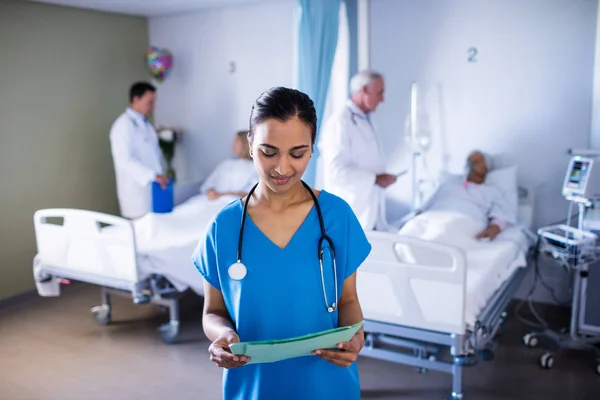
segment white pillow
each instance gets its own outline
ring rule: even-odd
[[[518,214],[518,210],[519,198],[518,193],[517,170],[517,166],[511,166],[506,168],[494,169],[489,172],[486,178],[486,183],[493,185],[500,189],[505,198],[509,203],[515,219],[516,221]]]

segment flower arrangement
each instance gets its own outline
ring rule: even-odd
[[[172,164],[175,154],[176,144],[182,141],[183,137],[183,130],[180,128],[174,128],[162,127],[157,130],[159,144],[166,166],[166,175],[173,179],[174,182],[176,179],[176,173]]]

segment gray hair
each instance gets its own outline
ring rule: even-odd
[[[488,171],[491,171],[493,168],[493,160],[490,154],[484,152],[479,150],[473,150],[468,154],[466,163],[466,167],[467,173],[471,172],[471,165],[469,160],[473,154],[481,154],[483,157],[485,161],[487,168]]]
[[[357,73],[351,78],[350,83],[350,94],[353,95],[361,91],[363,87],[372,83],[378,79],[383,79],[382,74],[371,70],[364,70]]]

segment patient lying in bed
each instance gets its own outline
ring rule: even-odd
[[[466,179],[450,178],[445,180],[434,193],[416,213],[415,217],[407,222],[398,233],[428,240],[463,247],[471,245],[475,239],[493,240],[506,228],[516,223],[516,210],[512,210],[510,205],[503,193],[497,187],[485,182],[491,163],[481,151],[473,151],[468,158]]]
[[[241,131],[236,134],[233,146],[233,152],[236,156],[236,158],[227,159],[221,162],[207,178],[200,188],[200,194],[206,195],[209,200],[215,200],[225,196],[244,197],[258,180],[258,177],[251,158],[249,154],[249,147],[247,139],[247,132]]]

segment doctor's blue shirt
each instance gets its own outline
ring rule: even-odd
[[[247,269],[247,275],[241,281],[231,280],[227,270],[236,260],[243,205],[241,200],[236,200],[219,212],[208,228],[205,239],[200,242],[191,260],[208,283],[222,292],[227,309],[242,342],[285,339],[338,327],[338,312],[329,313],[326,308],[318,256],[318,243],[321,232],[315,205],[285,248],[278,247],[256,226],[250,217],[246,217],[243,237],[242,260]],[[316,356],[307,356],[273,363],[248,365],[223,372],[223,395],[225,400],[254,400],[285,399],[311,400],[330,399],[359,400],[360,386],[357,365],[341,368]],[[339,300],[345,279],[353,274],[370,253],[371,246],[355,215],[345,201],[325,191],[321,191],[318,200],[323,216],[326,234],[332,239],[336,256],[338,299],[335,298],[334,274],[331,256],[324,257],[323,269],[328,303]]]

